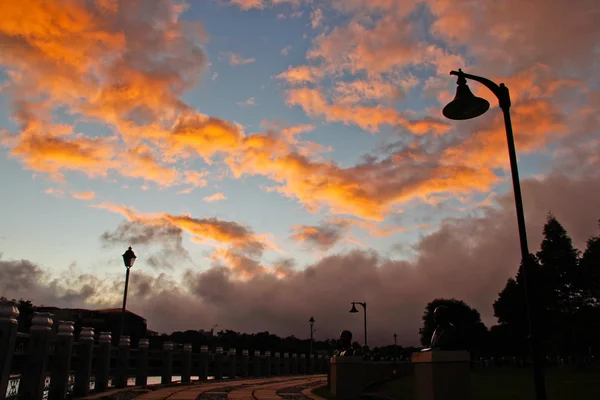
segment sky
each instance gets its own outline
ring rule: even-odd
[[[459,298],[479,310],[487,326],[495,324],[492,303],[519,265],[519,246],[504,126],[496,97],[476,82],[468,83],[474,94],[490,101],[490,111],[475,120],[445,120],[440,110],[454,97],[457,79],[448,73],[459,68],[509,87],[530,249],[537,252],[546,215],[550,210],[566,228],[579,248],[599,230],[600,206],[600,75],[600,4],[595,0],[515,0],[136,0],[52,0],[31,3],[8,0],[0,3],[0,295],[31,300],[36,304],[84,308],[118,307],[121,303],[125,272],[121,255],[131,245],[138,257],[131,274],[128,309],[147,317],[149,328],[161,332],[218,327],[248,332],[268,331],[281,335],[309,336],[308,319],[314,316],[317,340],[333,337],[348,328],[362,341],[362,317],[348,313],[351,301],[367,301],[370,343],[389,344],[397,332],[400,344],[416,344],[424,306],[436,297]]]

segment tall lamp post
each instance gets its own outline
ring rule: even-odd
[[[397,358],[397,335],[395,332],[393,336],[394,340],[394,357]]]
[[[348,312],[353,313],[358,313],[358,311],[355,306],[355,304],[358,304],[362,306],[364,310],[364,332],[365,346],[367,346],[367,309],[366,311],[367,306],[366,302],[352,302],[352,307],[350,311]]]
[[[311,315],[311,318],[309,319],[310,327],[310,344],[309,355],[310,357],[313,353],[313,340],[314,330],[313,328],[315,320]]]
[[[126,267],[126,275],[124,291],[122,310],[121,317],[120,332],[120,336],[122,336],[124,332],[125,318],[127,297],[129,277],[131,268],[134,264],[137,257],[130,246],[127,251],[122,255],[125,267]]]
[[[464,73],[460,68],[457,72],[452,70],[449,74],[458,76],[456,97],[443,110],[443,115],[449,119],[460,120],[475,118],[485,113],[489,108],[489,102],[472,94],[466,83],[468,79],[480,82],[496,95],[503,113],[508,147],[519,234],[525,287],[525,294],[529,327],[529,337],[531,346],[535,391],[537,400],[546,400],[545,379],[543,365],[544,359],[541,344],[537,337],[537,327],[534,321],[532,306],[532,295],[531,284],[527,277],[530,272],[529,254],[521,192],[513,133],[510,114],[511,101],[508,88],[502,83],[498,85],[489,79]]]

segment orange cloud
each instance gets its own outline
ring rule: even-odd
[[[221,54],[225,56],[226,56],[228,61],[231,66],[238,66],[253,63],[256,61],[255,58],[249,57],[251,58],[245,58],[240,55],[230,52],[226,53]]]
[[[95,197],[95,192],[91,191],[86,191],[88,192],[76,192],[72,193],[72,197],[76,199],[83,200],[93,200]]]
[[[226,200],[228,198],[222,193],[215,193],[215,194],[203,198],[203,200],[210,203],[211,202]]]

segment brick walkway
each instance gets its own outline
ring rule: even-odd
[[[215,382],[198,384],[186,386],[178,386],[161,389],[146,393],[135,398],[142,400],[195,400],[201,396],[208,398],[218,398],[230,400],[251,400],[256,399],[261,400],[282,399],[276,393],[282,389],[309,384],[317,385],[321,380],[323,383],[327,380],[325,375],[312,375],[314,376],[278,377],[274,378],[254,379],[237,380],[224,382]]]

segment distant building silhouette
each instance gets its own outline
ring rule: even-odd
[[[94,310],[82,309],[74,309],[54,307],[34,307],[34,311],[39,312],[50,312],[54,321],[74,321],[75,337],[77,339],[82,327],[92,327],[97,335],[101,332],[111,332],[113,338],[113,342],[117,343],[120,332],[121,312],[121,308],[111,308]],[[140,339],[146,337],[150,333],[147,328],[147,323],[146,319],[130,311],[126,311],[124,325],[124,335],[130,336],[132,345],[136,346]]]

